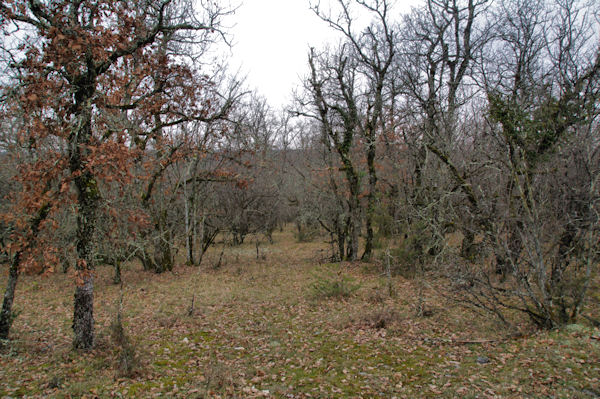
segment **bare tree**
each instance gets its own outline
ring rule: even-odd
[[[377,173],[376,162],[378,137],[389,128],[387,119],[384,113],[391,100],[390,81],[391,69],[396,55],[398,39],[397,30],[391,20],[392,6],[390,2],[386,0],[363,1],[359,0],[354,2],[339,0],[340,13],[334,16],[324,12],[316,5],[312,6],[314,12],[334,29],[341,33],[349,47],[357,65],[356,72],[359,77],[356,85],[362,87],[362,91],[355,94],[357,98],[353,99],[357,114],[358,133],[363,138],[369,179],[366,210],[365,209],[366,235],[365,249],[362,258],[369,259],[372,255],[374,234],[373,226],[377,205]],[[354,27],[355,21],[352,15],[351,3],[356,3],[359,7],[373,17],[373,21],[363,30],[356,31]]]
[[[456,124],[460,116],[466,120],[466,113],[472,110],[463,106],[473,97],[473,77],[472,68],[477,61],[476,56],[489,39],[489,29],[485,13],[488,8],[488,1],[428,0],[425,5],[405,17],[402,42],[398,66],[400,83],[396,90],[401,99],[405,99],[401,111],[410,129],[404,129],[403,137],[412,159],[412,183],[409,197],[414,214],[411,235],[434,237],[424,248],[414,248],[418,252],[429,251],[436,254],[444,244],[445,235],[454,224],[452,213],[453,192],[457,190],[466,196],[472,207],[476,207],[476,198],[469,185],[464,183],[470,171],[455,165],[460,159],[460,146],[464,144],[465,137],[461,135],[462,128]],[[464,253],[468,253],[474,234],[464,225]],[[422,240],[412,240],[418,244]]]
[[[360,118],[357,101],[358,80],[358,65],[349,45],[343,44],[335,51],[318,54],[312,48],[309,57],[310,75],[306,83],[306,87],[310,97],[309,101],[303,104],[307,111],[301,113],[317,120],[320,125],[323,143],[329,150],[337,155],[341,164],[340,170],[344,173],[348,193],[347,200],[349,214],[347,220],[349,239],[345,257],[350,260],[358,259],[359,236],[361,225],[361,206],[360,202],[361,182],[358,165],[353,153],[359,133]]]
[[[474,96],[468,106],[486,117],[473,117],[454,126],[469,139],[455,142],[460,145],[460,156],[450,151],[444,142],[431,141],[425,145],[446,169],[448,181],[455,187],[452,197],[452,220],[459,224],[465,235],[462,254],[466,260],[455,275],[458,288],[468,302],[491,311],[505,320],[505,309],[514,309],[524,312],[539,326],[548,328],[574,321],[582,306],[598,248],[591,238],[598,227],[597,211],[598,143],[596,139],[600,69],[597,21],[590,5],[574,1],[550,1],[524,2],[516,0],[502,2],[490,11],[489,18],[496,20],[492,38],[480,51],[481,60],[476,64],[478,69],[472,76],[483,89],[485,99]],[[496,261],[493,268],[472,265],[474,253],[491,253]],[[474,239],[478,235],[480,242],[475,252]]]
[[[600,46],[598,42],[598,21],[594,19],[591,5],[576,1],[547,1],[531,2],[507,1],[501,3],[498,12],[497,38],[489,54],[495,61],[487,60],[482,73],[489,104],[489,127],[487,131],[495,149],[488,161],[504,173],[498,177],[494,193],[497,203],[496,207],[486,206],[491,211],[489,227],[493,226],[492,247],[496,256],[497,271],[510,281],[512,289],[508,290],[488,277],[475,279],[479,303],[490,307],[490,297],[496,306],[518,309],[528,314],[535,323],[543,327],[553,327],[575,320],[583,303],[591,274],[597,246],[590,238],[598,228],[598,143],[594,136],[597,132],[600,71]],[[492,192],[482,192],[480,203],[491,201]],[[498,58],[506,61],[498,65]]]

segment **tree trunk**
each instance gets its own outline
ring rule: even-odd
[[[18,268],[19,266],[21,253],[19,251],[14,257],[10,265],[6,291],[5,291],[2,308],[0,315],[0,339],[6,340],[8,337],[13,318],[12,308],[19,272]]]
[[[113,283],[116,284],[120,284],[122,283],[121,270],[121,261],[117,259],[114,263],[114,270]]]
[[[347,260],[352,261],[357,260],[358,256],[359,241],[360,225],[360,211],[359,207],[360,205],[359,200],[357,194],[353,194],[350,202],[351,204],[349,224],[349,232],[350,234],[348,247]]]
[[[154,271],[157,273],[162,273],[166,271],[171,271],[173,268],[173,259],[170,240],[168,236],[168,232],[163,232],[157,243],[155,247],[155,262],[154,260],[155,267]]]
[[[569,254],[574,246],[574,242],[576,237],[577,231],[573,223],[568,223],[560,237],[559,242],[557,258],[552,265],[550,281],[553,288],[559,288],[563,279],[563,273],[569,264]]]
[[[157,215],[154,220],[154,230],[158,233],[158,237],[152,238],[152,244],[154,248],[153,255],[151,256],[148,250],[145,250],[142,260],[143,264],[145,270],[150,270],[159,274],[173,269],[174,261],[168,222],[167,221],[168,215],[165,209],[157,211]]]
[[[192,266],[196,266],[197,265],[197,261],[194,255],[195,247],[194,245],[195,241],[195,229],[193,229],[188,233],[187,242],[187,263]]]
[[[189,203],[192,202],[192,198],[188,197],[187,190],[187,181],[184,177],[183,185],[183,189],[184,193],[183,197],[184,205],[184,217],[186,238],[187,265],[194,265],[194,256],[193,252],[194,240],[194,230],[191,225],[190,222],[191,217],[190,213],[191,213],[190,209],[191,207]],[[193,223],[195,224],[195,219]]]
[[[74,297],[74,309],[73,328],[75,335],[73,345],[76,349],[89,349],[93,347],[94,341],[94,328],[93,305],[93,276],[90,274],[85,276],[83,284],[77,286]]]
[[[374,191],[370,191],[368,197],[368,201],[366,213],[366,232],[365,247],[364,252],[362,256],[362,260],[369,261],[372,255],[374,236],[373,224],[373,220],[375,215],[375,196]]]
[[[154,263],[152,259],[152,257],[146,248],[143,248],[136,257],[141,261],[144,271],[149,271],[154,270]]]
[[[348,229],[349,235],[346,259],[350,261],[355,261],[358,257],[360,226],[361,222],[360,217],[360,179],[357,172],[354,169],[348,157],[343,157],[343,162],[349,189],[349,195],[348,202],[349,210]]]
[[[92,349],[94,342],[93,293],[93,239],[95,228],[99,195],[96,181],[89,172],[84,172],[81,176],[75,179],[79,200],[79,211],[77,219],[77,248],[78,260],[76,264],[76,269],[78,273],[78,284],[76,288],[74,299],[74,309],[73,328],[75,336],[73,346],[79,349]]]
[[[91,99],[94,93],[95,82],[85,81],[90,85],[84,85],[75,93],[78,121],[69,138],[70,144],[69,152],[70,168],[71,174],[74,178],[78,202],[76,247],[78,258],[76,264],[78,279],[74,299],[74,314],[73,318],[74,342],[74,347],[80,349],[92,349],[94,342],[93,293],[93,242],[100,196],[98,184],[95,177],[86,165],[90,150],[89,145],[92,139],[92,132]]]
[[[335,258],[340,261],[344,260],[345,248],[346,244],[347,232],[348,227],[346,222],[341,215],[337,215],[335,221],[333,234],[337,236],[338,255],[336,257],[334,253]]]
[[[374,126],[378,120],[376,119],[369,131],[367,138],[368,145],[367,152],[367,162],[369,177],[369,191],[367,199],[366,220],[366,234],[365,249],[361,259],[367,261],[371,258],[373,247],[374,234],[373,225],[376,209],[376,193],[377,177],[375,164],[376,150],[375,130]]]
[[[205,246],[206,235],[205,226],[206,221],[206,217],[203,210],[203,212],[200,224],[199,243],[200,243],[199,248],[199,254],[198,256],[196,265],[200,265],[202,261],[204,254],[206,250],[210,244],[210,242]]]
[[[515,264],[518,264],[523,246],[522,238],[520,234],[524,229],[523,222],[519,220],[515,222],[510,222],[509,227],[509,231],[506,233],[508,242],[506,246],[507,254],[496,254],[496,273],[505,278],[510,274]]]
[[[472,230],[466,227],[463,231],[463,235],[464,237],[461,244],[461,250],[460,252],[462,257],[466,259],[473,260],[475,253],[475,247],[474,242],[475,236]]]
[[[367,209],[366,214],[366,231],[365,248],[362,256],[362,260],[369,261],[371,257],[373,248],[374,232],[373,228],[374,206],[374,201],[371,197],[371,194],[369,194]]]
[[[0,339],[8,339],[8,337],[13,318],[12,307],[17,284],[22,253],[29,248],[33,244],[37,237],[41,223],[44,221],[50,212],[51,206],[50,204],[46,203],[40,209],[37,215],[31,222],[31,231],[25,247],[17,252],[13,258],[10,265],[6,291],[3,300],[2,309],[0,313]]]

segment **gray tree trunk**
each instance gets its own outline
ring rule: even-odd
[[[75,176],[74,181],[77,192],[78,207],[77,222],[77,241],[76,246],[78,258],[76,265],[78,279],[74,297],[74,312],[73,321],[74,339],[73,344],[75,348],[88,350],[92,348],[94,343],[93,289],[93,281],[92,272],[94,260],[93,255],[93,242],[97,218],[97,213],[100,196],[98,184],[94,175],[87,168],[86,164],[89,153],[88,147],[92,137],[92,121],[90,100],[94,93],[94,83],[80,88],[75,95],[77,107],[78,125],[69,138],[70,144],[69,158],[71,175]]]
[[[73,346],[78,349],[89,349],[93,347],[94,341],[94,327],[93,304],[93,276],[90,274],[85,276],[83,284],[76,287],[74,298],[74,306],[73,329],[75,334]]]

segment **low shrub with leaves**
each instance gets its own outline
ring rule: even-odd
[[[311,296],[316,299],[327,298],[337,298],[339,299],[351,296],[354,292],[360,288],[360,284],[356,283],[355,279],[345,274],[339,265],[324,265],[313,272],[314,281],[310,286]]]

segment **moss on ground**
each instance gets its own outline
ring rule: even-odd
[[[313,299],[309,292],[318,264],[316,255],[327,245],[317,241],[298,246],[289,231],[275,236],[275,247],[262,246],[268,261],[257,260],[253,243],[235,248],[220,270],[180,266],[172,273],[158,275],[142,272],[137,264],[124,265],[124,329],[136,349],[139,365],[133,376],[124,379],[117,374],[118,349],[110,339],[109,326],[114,319],[120,290],[111,283],[112,268],[98,268],[96,292],[97,347],[90,353],[72,351],[70,325],[73,283],[67,275],[58,274],[45,278],[24,276],[18,288],[16,303],[22,312],[13,325],[12,338],[0,351],[0,397],[129,397],[297,397],[465,397],[525,397],[590,398],[600,396],[600,331],[584,324],[553,331],[537,332],[522,324],[523,336],[512,338],[486,315],[478,315],[455,305],[439,294],[446,287],[443,281],[429,280],[423,298],[432,315],[417,318],[414,311],[419,288],[413,280],[394,277],[395,297],[386,296],[375,267],[345,263],[335,267],[360,283],[360,289],[345,299]],[[211,265],[219,254],[208,252],[204,264]],[[376,323],[375,314],[387,318],[384,323]],[[193,297],[195,310],[189,311]]]

